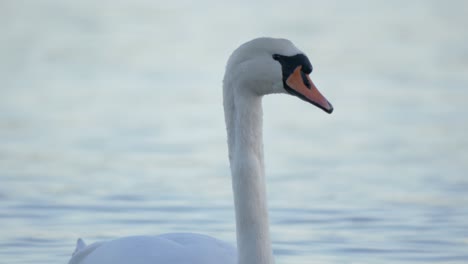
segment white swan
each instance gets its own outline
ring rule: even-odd
[[[289,93],[315,105],[329,113],[333,112],[333,107],[319,92],[309,77],[312,67],[307,57],[289,41],[284,39],[258,38],[241,45],[230,57],[227,64],[223,85],[224,106],[235,207],[237,238],[237,249],[224,242],[208,236],[197,234],[178,233],[155,236],[140,236],[126,237],[106,242],[95,243],[87,246],[80,238],[69,264],[218,264],[274,264],[270,240],[265,184],[262,133],[262,112],[261,99],[263,95],[274,93]]]

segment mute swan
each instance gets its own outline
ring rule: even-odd
[[[307,57],[287,39],[259,38],[245,43],[233,52],[228,61],[223,83],[223,98],[228,140],[229,158],[231,169],[235,208],[237,237],[237,250],[229,244],[205,235],[186,233],[165,234],[157,236],[140,236],[126,237],[106,242],[95,243],[87,246],[80,238],[69,264],[215,264],[274,264],[270,241],[264,169],[262,134],[262,112],[261,99],[263,95],[274,93],[286,93],[294,95],[320,108],[330,114],[334,108],[319,92],[308,75],[312,72],[312,66]]]

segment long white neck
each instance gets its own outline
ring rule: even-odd
[[[271,246],[269,228],[263,153],[262,126],[262,112],[261,97],[242,89],[224,88],[224,106],[228,137],[229,156],[231,168],[235,207],[237,236],[238,264],[274,264]]]

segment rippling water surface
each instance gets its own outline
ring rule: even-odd
[[[128,235],[188,231],[208,234],[235,243],[232,199],[221,97],[221,83],[225,62],[231,51],[244,41],[259,36],[279,36],[291,39],[308,54],[315,68],[312,79],[335,106],[335,113],[328,115],[292,97],[272,96],[265,98],[265,146],[273,247],[278,263],[468,263],[468,36],[466,32],[468,6],[465,1],[313,1],[296,2],[272,1],[221,4],[216,1],[177,2],[151,1],[2,1],[0,8],[0,263],[67,263],[79,236],[90,242]]]

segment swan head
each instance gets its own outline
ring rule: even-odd
[[[225,94],[227,87],[232,87],[234,93],[253,93],[259,95],[264,95],[274,93],[287,93],[295,96],[318,107],[328,113],[332,113],[333,107],[323,95],[318,90],[309,76],[313,69],[308,57],[290,41],[285,39],[267,38],[258,38],[245,43],[235,50],[228,61],[224,78]]]

